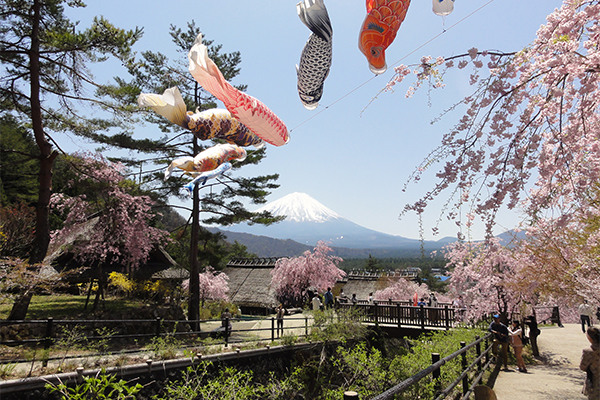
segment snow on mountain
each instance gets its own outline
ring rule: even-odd
[[[255,211],[268,211],[277,216],[286,216],[286,220],[268,226],[241,224],[230,227],[225,231],[246,233],[280,239],[291,239],[299,243],[313,246],[319,241],[324,241],[329,243],[333,246],[358,249],[363,248],[404,248],[412,246],[419,246],[419,241],[378,232],[361,226],[341,216],[308,195],[303,193],[293,193],[266,205]]]
[[[268,211],[277,216],[285,215],[287,221],[302,222],[314,222],[321,223],[332,220],[341,218],[341,216],[312,198],[308,194],[295,192],[262,207],[257,210],[257,212]]]

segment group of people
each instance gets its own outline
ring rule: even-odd
[[[527,370],[524,361],[522,357],[524,332],[518,320],[513,320],[510,327],[508,327],[501,322],[499,314],[495,314],[488,330],[494,334],[494,338],[492,350],[494,356],[498,357],[498,347],[500,347],[501,354],[500,355],[505,371],[508,371],[508,344],[512,345],[515,353],[515,357],[517,361],[517,370],[526,374]]]
[[[330,287],[328,287],[326,292],[323,295],[323,301],[322,303],[321,298],[318,293],[314,293],[311,302],[311,306],[312,310],[322,310],[325,308],[332,308],[334,304],[334,299],[333,294]]]
[[[590,319],[582,317],[587,315],[587,307],[580,307],[582,329],[586,334],[587,339],[590,343],[590,347],[583,350],[579,368],[586,373],[585,383],[582,390],[583,394],[587,396],[589,400],[600,400],[600,329],[590,324]],[[488,330],[494,334],[494,339],[492,351],[496,357],[500,357],[505,371],[509,371],[507,363],[509,344],[513,347],[517,364],[517,370],[526,374],[527,370],[522,356],[524,341],[524,333],[519,320],[513,320],[510,326],[504,325],[500,320],[500,314],[495,314]],[[588,305],[586,300],[582,305]],[[584,326],[587,324],[587,332]],[[498,351],[500,347],[500,355]]]

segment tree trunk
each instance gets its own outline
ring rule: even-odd
[[[30,98],[32,127],[37,145],[40,151],[39,197],[36,207],[36,226],[35,237],[30,254],[30,263],[38,263],[44,260],[50,240],[49,231],[49,207],[52,183],[52,168],[54,160],[58,154],[52,150],[52,145],[47,141],[43,126],[40,95],[40,56],[39,52],[40,42],[39,38],[40,14],[41,5],[39,0],[35,0],[33,6],[32,34],[31,35],[31,48],[29,53],[31,74],[31,93]]]
[[[198,185],[195,185],[193,191],[193,202],[190,253],[190,282],[189,287],[190,295],[188,309],[188,320],[199,320],[199,304],[200,300],[199,287],[199,275],[198,252],[199,215],[199,190]],[[194,136],[193,142],[195,155],[199,151],[198,147],[197,138]],[[198,323],[191,323],[191,330],[198,331]]]
[[[26,316],[31,299],[33,295],[33,291],[26,291],[26,292],[18,296],[14,303],[12,308],[10,314],[7,319],[10,320],[24,320]]]

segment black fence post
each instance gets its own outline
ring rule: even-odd
[[[54,318],[50,317],[47,320],[46,331],[44,343],[44,349],[47,350],[51,347],[53,340],[52,341],[53,329],[53,319]],[[44,357],[43,363],[43,367],[47,367],[47,363],[48,363],[47,357]]]
[[[433,377],[435,384],[434,382],[435,393],[439,393],[441,390],[441,383],[440,379],[441,375],[441,372],[440,367],[432,372],[432,379]],[[431,355],[432,365],[440,361],[440,354],[438,353],[432,353]]]
[[[489,353],[488,349],[489,345],[489,336],[486,336],[485,345],[486,352],[485,353],[485,362],[486,364],[489,363]]]
[[[446,305],[444,306],[445,322],[446,330],[449,330],[450,328],[450,314],[449,310],[448,305]]]
[[[271,317],[271,330],[272,336],[271,340],[274,341],[275,339],[275,318],[273,317]]]
[[[378,317],[378,311],[379,307],[375,304],[373,305],[371,305],[371,313],[374,317],[374,322],[377,324],[379,322]]]
[[[462,371],[465,371],[467,368],[467,363],[466,352],[463,352],[461,356],[461,363]],[[464,376],[463,381],[463,395],[464,395],[468,392],[469,388],[468,381],[468,374]],[[461,348],[463,348],[466,346],[466,342],[462,341],[460,343]]]
[[[480,342],[476,344],[476,356],[479,360],[477,363],[479,373],[480,371],[481,373],[482,367],[481,359],[478,358],[481,356],[481,342]],[[479,336],[475,336],[475,340],[477,341],[481,338]]]
[[[425,328],[425,313],[424,306],[422,305],[420,305],[419,312],[419,316],[420,320],[421,330],[424,330]]]
[[[226,317],[224,321],[225,322],[224,329],[225,347],[228,347],[228,343],[230,332],[230,327],[229,329],[230,323],[230,321],[228,317]]]
[[[156,337],[160,337],[161,332],[161,319],[160,317],[156,317],[155,331],[155,335]]]
[[[344,391],[343,399],[346,400],[359,400],[359,396],[357,392],[353,391],[346,391],[345,393]]]
[[[399,329],[401,326],[401,308],[400,303],[398,303],[396,308],[397,312],[397,323]]]
[[[309,318],[305,317],[305,336],[308,337],[308,319]]]

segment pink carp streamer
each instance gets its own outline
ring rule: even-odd
[[[286,126],[269,108],[257,99],[238,90],[227,82],[214,62],[209,58],[206,46],[202,44],[202,36],[200,33],[188,55],[190,73],[199,84],[222,102],[232,115],[245,125],[258,136],[268,143],[277,146],[281,146],[289,142],[289,134]]]

